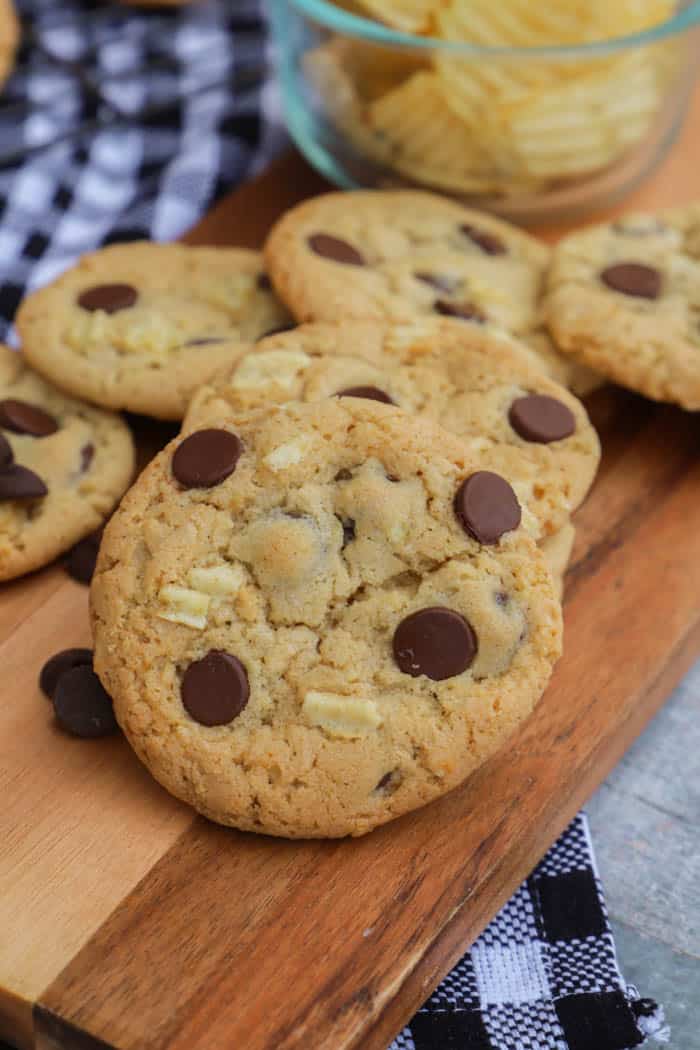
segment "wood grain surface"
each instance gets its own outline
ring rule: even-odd
[[[456,793],[359,841],[292,843],[237,833],[210,825],[167,796],[142,770],[122,740],[75,742],[55,731],[35,679],[45,658],[60,648],[88,643],[86,592],[55,567],[1,589],[0,648],[5,682],[0,726],[0,1033],[23,1048],[118,1048],[122,1050],[302,1050],[382,1050],[521,881],[651,716],[700,650],[700,462],[696,418],[608,388],[589,404],[606,452],[593,494],[577,517],[578,535],[566,596],[566,650],[544,699],[510,745]],[[197,243],[258,244],[274,217],[291,203],[324,186],[294,154],[217,207],[188,239]],[[700,96],[681,141],[655,177],[627,201],[627,208],[663,206],[692,199],[700,160]],[[144,444],[154,448],[165,435],[150,427]]]

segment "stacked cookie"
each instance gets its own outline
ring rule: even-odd
[[[577,395],[612,376],[656,396],[692,399],[692,383],[677,381],[673,354],[691,370],[694,220],[686,212],[657,219],[638,217],[564,240],[554,251],[505,223],[427,194],[364,192],[318,197],[285,215],[271,232],[263,256],[242,250],[132,244],[101,250],[26,301],[16,319],[27,357],[45,380],[98,405],[184,421],[181,433],[146,469],[106,528],[91,595],[97,672],[114,702],[116,717],[139,756],[168,789],[214,820],[241,828],[294,837],[359,834],[433,799],[457,784],[496,750],[539,700],[561,648],[560,587],[575,535],[571,520],[594,480],[600,454],[597,436]]]

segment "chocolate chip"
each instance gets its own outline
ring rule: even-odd
[[[95,446],[91,443],[87,443],[82,447],[80,452],[81,460],[81,472],[86,472],[90,466],[93,460],[95,452]]]
[[[496,235],[487,231],[479,229],[469,224],[462,224],[461,231],[488,255],[501,255],[507,253],[507,248],[503,241]]]
[[[600,276],[603,283],[613,290],[632,297],[637,297],[652,300],[659,298],[661,291],[661,273],[653,267],[634,262],[622,262],[608,267],[601,272]]]
[[[451,295],[458,287],[460,283],[459,279],[453,278],[446,275],[435,274],[428,272],[415,272],[414,277],[418,280],[442,292],[447,295]]]
[[[358,250],[346,241],[324,233],[313,234],[308,239],[308,245],[315,254],[341,264],[360,266],[365,266],[365,260]]]
[[[337,392],[336,396],[340,398],[345,397],[367,399],[394,405],[395,403],[389,395],[380,389],[372,386],[358,386],[347,388]]]
[[[172,459],[172,472],[177,481],[186,489],[197,488],[208,488],[219,484],[233,473],[243,449],[242,443],[236,435],[221,429],[210,428],[198,431],[186,438],[177,448]]]
[[[52,699],[60,677],[68,671],[79,666],[92,666],[93,656],[92,650],[85,648],[70,648],[57,653],[45,663],[40,673],[39,680],[40,688],[48,698]]]
[[[350,518],[351,519],[340,519],[343,530],[343,549],[356,538],[356,525],[355,520]]]
[[[399,769],[394,769],[384,774],[377,783],[374,789],[375,794],[380,793],[384,795],[394,794],[401,784],[403,778]]]
[[[84,738],[98,738],[118,732],[119,728],[115,718],[111,699],[103,687],[98,677],[90,665],[84,664],[66,671],[60,675],[52,697],[56,719],[61,728],[73,735]]]
[[[506,607],[510,601],[509,596],[506,592],[500,591],[495,593],[495,603],[501,607]]]
[[[267,273],[262,272],[258,275],[256,283],[259,290],[264,291],[272,291],[272,284],[270,279]]]
[[[212,726],[228,724],[240,714],[247,704],[250,693],[248,679],[245,668],[235,656],[223,651],[211,650],[205,657],[189,665],[183,677],[181,691],[183,705],[193,719],[203,725]]]
[[[112,314],[131,307],[135,304],[138,298],[138,292],[129,284],[114,283],[95,286],[83,292],[78,298],[78,305],[89,312],[100,311]]]
[[[442,315],[459,319],[472,321],[478,323],[484,323],[487,319],[485,314],[475,305],[469,302],[455,303],[448,300],[439,299],[434,302],[433,307],[436,312]]]
[[[336,474],[334,478],[335,482],[339,482],[351,480],[353,476],[351,471],[346,468],[341,468]]]
[[[478,471],[465,480],[457,491],[454,507],[457,516],[466,532],[481,543],[491,545],[497,543],[505,533],[518,527],[521,520],[521,509],[515,494],[508,482],[499,475],[488,471]]]
[[[58,429],[58,424],[55,418],[37,406],[24,401],[13,399],[0,400],[0,427],[18,434],[36,437],[44,437],[55,433]]]
[[[529,395],[516,399],[511,405],[508,418],[511,425],[519,436],[530,442],[547,443],[563,439],[573,434],[576,428],[576,420],[570,409],[559,400],[543,395]]]
[[[14,456],[12,448],[8,440],[0,433],[0,471],[10,466],[13,462]]]
[[[226,341],[221,337],[203,337],[201,338],[197,338],[187,341],[184,345],[185,348],[189,348],[220,344]]]
[[[14,464],[4,468],[0,474],[0,502],[8,500],[31,500],[41,498],[48,494],[48,489],[39,476],[27,468]]]
[[[286,324],[284,325],[276,326],[262,334],[257,338],[256,342],[274,335],[279,334],[293,330],[297,326],[294,324]]]
[[[429,607],[413,613],[401,622],[395,632],[393,639],[394,658],[401,671],[414,677],[424,675],[433,680],[438,681],[453,677],[465,671],[473,661],[477,651],[477,639],[472,627],[462,616],[452,610],[442,607]]]
[[[66,557],[65,566],[66,571],[73,579],[82,584],[89,585],[94,574],[103,530],[99,530],[82,539],[70,549]]]

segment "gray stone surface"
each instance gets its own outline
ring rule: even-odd
[[[700,663],[668,700],[664,708],[587,805],[595,847],[617,944],[619,961],[624,976],[643,994],[663,1002],[672,1031],[670,1050],[700,1050]]]

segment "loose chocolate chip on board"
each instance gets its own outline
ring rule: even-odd
[[[108,314],[112,314],[131,307],[135,304],[138,298],[138,291],[129,284],[116,283],[95,286],[83,292],[78,298],[78,305],[89,312],[102,311]]]
[[[37,406],[24,401],[13,399],[0,400],[0,427],[18,434],[39,437],[49,436],[58,430],[58,424],[55,418]]]
[[[518,435],[527,441],[539,443],[548,443],[561,440],[572,435],[576,428],[576,420],[570,409],[559,400],[543,395],[529,395],[518,399],[512,403],[509,413],[509,422]]]
[[[95,448],[92,443],[88,443],[82,446],[80,453],[81,459],[81,472],[84,473],[88,470],[93,460],[95,452]]]
[[[457,492],[454,505],[456,514],[466,532],[479,542],[489,545],[496,544],[504,534],[519,527],[521,519],[521,509],[516,496],[510,484],[499,475],[488,471],[480,471],[473,474],[462,483]]]
[[[4,468],[0,473],[0,502],[8,500],[16,500],[21,501],[42,498],[48,494],[47,487],[40,477],[29,469],[16,464],[12,464]]]
[[[0,470],[4,470],[11,465],[14,459],[14,456],[12,448],[8,440],[0,433]]]
[[[48,698],[52,699],[59,680],[64,673],[80,666],[87,666],[92,667],[93,657],[92,650],[85,648],[70,648],[57,653],[45,663],[40,673],[39,680],[40,688]]]
[[[175,478],[185,489],[212,487],[219,484],[234,472],[243,449],[242,443],[236,435],[222,429],[208,428],[194,433],[185,439],[177,448],[172,459],[172,471]]]
[[[659,271],[644,264],[633,262],[622,262],[608,267],[601,272],[600,276],[603,283],[613,290],[628,296],[653,300],[658,299],[661,293],[661,275]]]
[[[446,275],[436,274],[428,272],[415,272],[414,277],[420,281],[447,295],[453,294],[459,286],[460,282],[459,279],[453,278]]]
[[[183,705],[193,719],[206,727],[229,724],[242,712],[248,701],[250,693],[247,674],[243,665],[235,656],[223,651],[211,650],[205,657],[189,665],[183,676],[181,690]]]
[[[395,660],[401,671],[414,677],[425,675],[432,680],[440,681],[463,673],[473,661],[477,651],[477,638],[471,626],[462,616],[450,609],[442,607],[429,607],[418,611],[405,618],[396,629],[393,640],[393,649]]]
[[[365,266],[365,259],[356,248],[342,239],[323,233],[319,233],[309,236],[308,241],[309,248],[316,254],[331,261],[346,265]]]
[[[394,400],[385,392],[378,388],[371,386],[358,386],[345,389],[337,392],[336,396],[341,398],[345,397],[367,399],[389,404],[395,404]]]
[[[487,254],[492,255],[499,255],[506,254],[507,250],[506,246],[501,239],[494,234],[487,231],[481,230],[469,224],[463,224],[460,229],[466,236]]]
[[[99,530],[82,539],[70,549],[66,557],[65,566],[66,571],[73,579],[82,584],[89,585],[94,574],[103,530]]]
[[[467,320],[479,323],[485,323],[486,317],[482,311],[476,306],[470,302],[456,303],[442,299],[437,299],[433,305],[434,310],[438,313],[445,316],[452,317],[462,320]]]
[[[115,718],[111,699],[103,687],[98,677],[90,665],[84,664],[66,671],[60,675],[52,697],[56,719],[60,727],[70,734],[83,738],[97,738],[117,733],[119,728]]]

